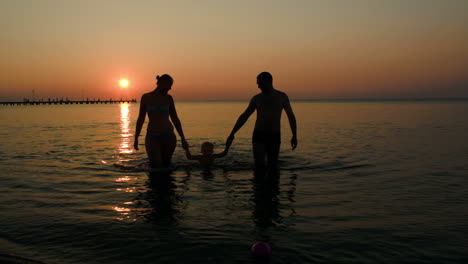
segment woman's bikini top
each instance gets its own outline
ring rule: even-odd
[[[147,112],[169,112],[170,103],[160,106],[150,105],[147,105],[146,108]]]

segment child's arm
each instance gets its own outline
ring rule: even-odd
[[[217,154],[213,154],[213,158],[218,158],[225,157],[227,155],[229,148],[227,145],[223,152]]]

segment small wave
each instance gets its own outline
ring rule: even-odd
[[[18,156],[14,156],[11,158],[18,159],[34,159],[38,157],[37,155],[16,155]]]
[[[92,171],[106,171],[106,169],[104,168],[95,167],[91,167],[77,166],[78,167],[74,167],[71,169],[76,170]]]
[[[356,164],[358,165],[353,165],[345,166],[334,168],[325,169],[323,170],[328,171],[345,170],[358,168],[367,167],[373,166],[369,164]]]
[[[0,263],[7,264],[46,264],[43,262],[37,261],[30,259],[24,258],[22,257],[5,254],[0,254]]]
[[[119,170],[117,171],[126,172],[138,172],[147,171],[151,171],[151,168],[149,167],[149,163],[145,162],[137,165],[133,165],[118,163],[114,163],[113,166]]]

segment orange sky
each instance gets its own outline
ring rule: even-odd
[[[266,70],[273,74],[275,87],[286,92],[294,99],[446,97],[468,97],[468,17],[468,2],[459,0],[374,1],[370,0],[344,1],[245,1],[151,1],[80,1],[1,1],[0,30],[0,101],[21,100],[25,97],[31,98],[33,88],[37,98],[66,97],[71,99],[96,98],[140,97],[142,93],[154,89],[154,75],[168,73],[175,79],[172,95],[181,100],[244,100],[258,92],[255,82],[256,74]],[[130,87],[122,92],[117,82],[122,76],[130,79]]]

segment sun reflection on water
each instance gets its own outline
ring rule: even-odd
[[[126,212],[130,212],[130,209],[129,208],[119,207],[113,207],[114,210],[118,212],[122,212],[122,214],[129,214]]]
[[[131,211],[131,209],[129,208],[116,206],[112,208],[114,211],[118,212],[120,216],[116,218],[117,220],[122,221],[129,221],[134,222],[138,220],[134,218],[133,218],[129,215]]]
[[[131,141],[131,136],[132,136],[129,125],[130,125],[130,117],[129,104],[127,103],[122,103],[124,104],[120,104],[120,125],[121,133],[120,131],[121,142],[119,148],[119,153],[122,154],[128,154],[133,153],[133,151]]]
[[[117,182],[126,182],[131,180],[131,178],[127,176],[123,176],[125,177],[120,177],[115,180]]]
[[[115,190],[120,191],[121,191],[125,192],[130,193],[136,192],[136,188],[134,187],[132,188],[118,188]]]

